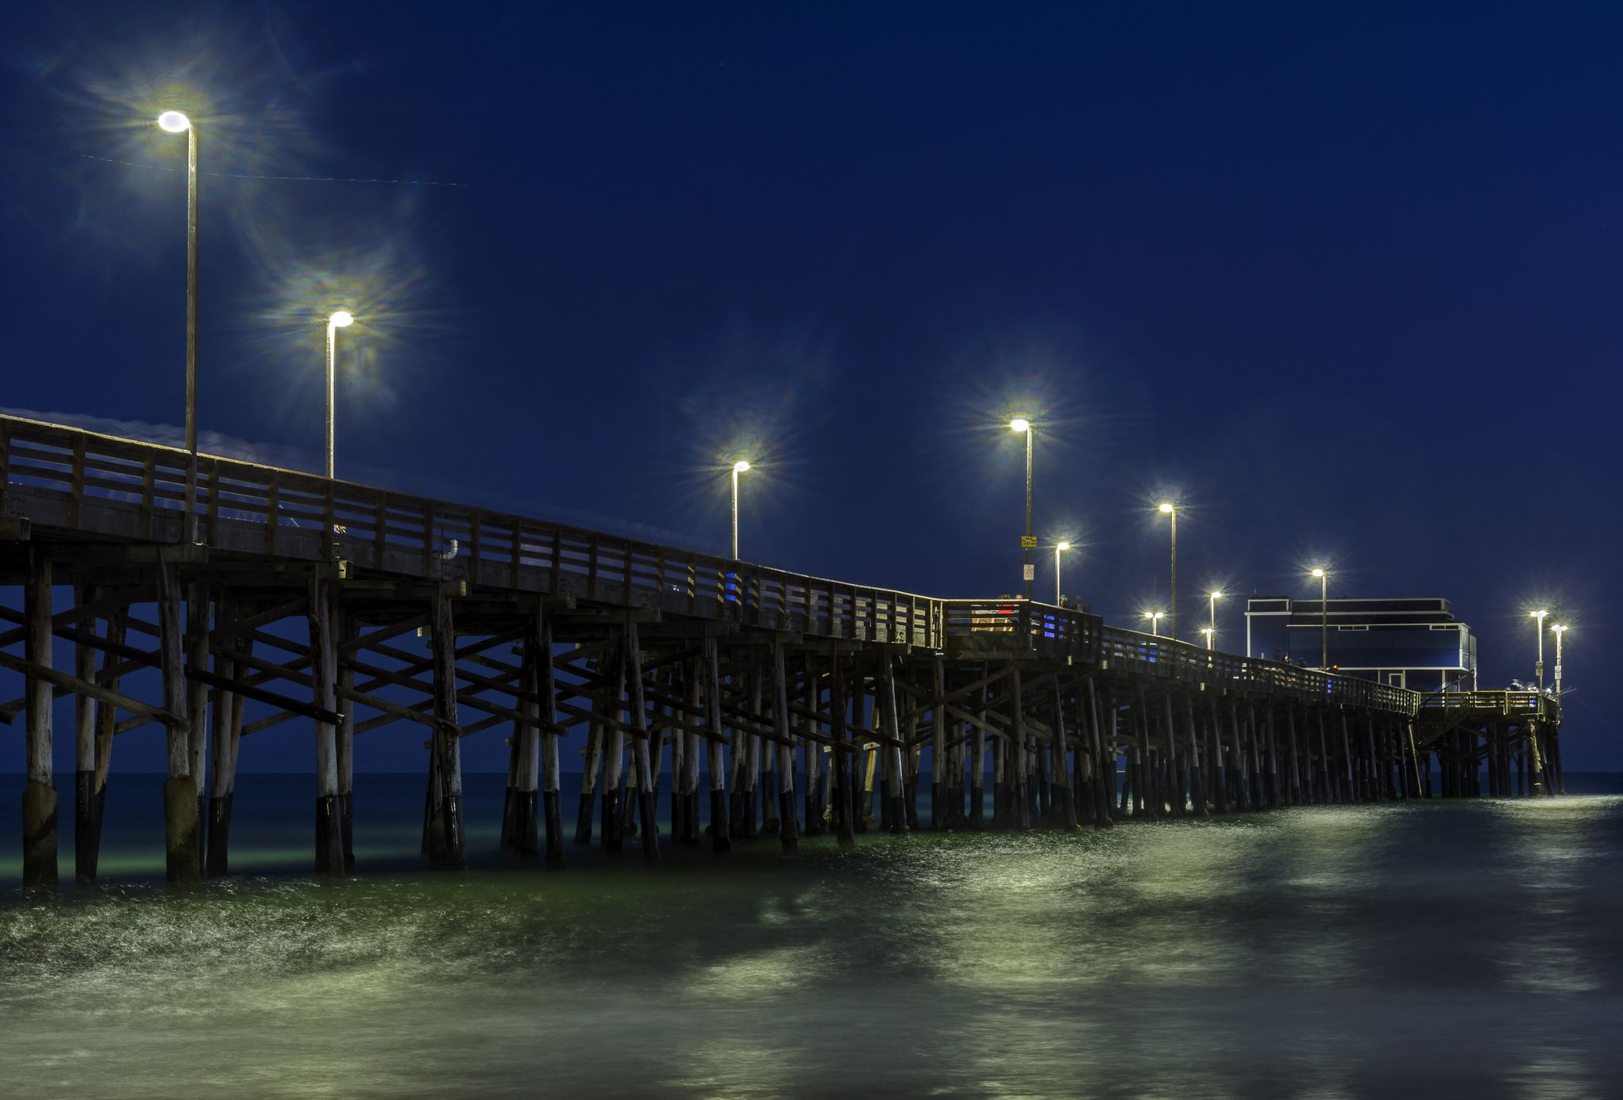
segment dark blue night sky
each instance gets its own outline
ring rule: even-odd
[[[1177,495],[1185,638],[1200,589],[1314,597],[1305,565],[1333,561],[1332,595],[1445,595],[1479,633],[1484,687],[1533,675],[1532,605],[1558,608],[1569,623],[1567,767],[1622,769],[1618,561],[1619,282],[1623,272],[1623,11],[1612,5],[444,5],[8,5],[0,18],[0,298],[6,323],[4,408],[168,439],[183,411],[184,144],[150,123],[173,105],[197,119],[202,142],[201,423],[207,448],[231,440],[268,461],[320,469],[322,317],[350,307],[339,410],[339,475],[720,552],[727,542],[727,461],[741,453],[758,463],[745,482],[742,556],[786,568],[947,596],[1018,592],[1023,452],[1003,423],[1018,410],[1037,422],[1037,532],[1086,543],[1066,566],[1066,588],[1118,623],[1165,596],[1165,526],[1150,502]],[[293,731],[244,753],[244,768],[304,767],[307,751]],[[158,766],[160,737],[134,736],[114,767]],[[503,766],[494,736],[470,753],[469,768]],[[1231,649],[1244,647],[1239,599],[1221,623]],[[388,744],[364,738],[362,765],[380,766]]]

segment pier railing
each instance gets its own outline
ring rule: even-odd
[[[916,594],[819,578],[608,534],[220,456],[199,455],[196,490],[198,539],[223,550],[311,560],[344,559],[361,568],[428,578],[463,578],[482,585],[636,606],[849,639],[931,646],[940,639],[939,602]],[[182,539],[188,456],[181,449],[0,415],[0,508],[35,522],[134,540],[172,542]]]
[[[1154,679],[1264,691],[1313,701],[1326,701],[1414,715],[1419,703],[1420,693],[1367,680],[1211,650],[1183,641],[1106,625],[1098,615],[1019,599],[942,601],[947,643],[957,642],[970,651],[1021,648],[1039,656],[1065,658]]]
[[[1446,691],[1427,694],[1420,701],[1421,709],[1429,711],[1467,711],[1514,717],[1519,716],[1557,718],[1560,702],[1552,695],[1534,690],[1497,690]]]
[[[463,579],[478,585],[717,619],[832,638],[905,644],[941,650],[952,646],[1075,660],[1182,682],[1257,689],[1414,714],[1420,693],[1358,679],[1210,651],[1195,645],[1105,625],[1100,616],[1020,599],[947,600],[799,574],[721,557],[221,456],[199,455],[196,477],[198,539],[222,551],[316,561],[345,560],[362,569],[425,578]],[[188,456],[182,449],[10,416],[0,416],[0,515],[113,539],[178,543],[183,538]]]

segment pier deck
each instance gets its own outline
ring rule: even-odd
[[[435,865],[463,863],[460,740],[496,728],[509,731],[510,767],[502,846],[560,863],[567,849],[558,768],[565,741],[584,747],[588,776],[570,834],[619,849],[631,835],[649,859],[659,857],[658,798],[670,797],[671,842],[727,847],[733,838],[774,833],[786,847],[826,829],[848,844],[868,824],[898,832],[919,826],[917,784],[929,773],[931,828],[1109,826],[1117,817],[1198,814],[1314,802],[1559,789],[1558,705],[1546,695],[1478,692],[1456,699],[1224,653],[1108,625],[1094,615],[1024,600],[943,599],[823,578],[227,458],[199,456],[194,514],[186,516],[187,452],[40,422],[0,416],[0,582],[23,590],[20,608],[1,607],[0,668],[22,677],[21,697],[0,703],[0,719],[25,718],[24,873],[31,883],[56,881],[52,699],[74,697],[76,872],[95,878],[102,806],[117,735],[156,723],[167,737],[166,850],[172,879],[227,873],[232,792],[243,738],[291,720],[311,729],[317,869],[336,873],[352,867],[352,738],[388,728],[427,771],[423,853]],[[125,688],[143,671],[157,670],[161,697],[143,700]],[[52,660],[57,641],[72,646],[72,672]],[[1432,792],[1434,758],[1444,789]]]

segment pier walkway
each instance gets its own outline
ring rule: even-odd
[[[227,873],[232,792],[244,738],[290,720],[310,730],[316,869],[338,874],[352,867],[352,739],[389,727],[425,767],[424,855],[436,866],[463,864],[460,739],[506,730],[511,764],[501,844],[519,856],[563,862],[568,841],[637,846],[655,860],[663,843],[729,845],[734,838],[774,834],[787,849],[802,835],[919,828],[920,782],[928,782],[928,828],[1109,826],[1118,818],[1221,813],[1303,803],[1560,790],[1559,709],[1553,697],[1523,692],[1422,693],[1216,651],[1108,625],[1095,615],[1025,600],[943,599],[833,580],[247,462],[199,456],[193,513],[186,513],[188,455],[182,450],[12,417],[0,417],[0,582],[22,591],[17,607],[0,604],[0,669],[20,679],[21,695],[0,703],[0,721],[24,720],[24,879],[54,884],[57,872],[53,699],[74,698],[76,872],[96,877],[101,818],[116,737],[145,725],[161,726],[168,748],[164,840],[171,879]],[[587,784],[567,832],[559,799],[560,753],[582,751]],[[669,798],[669,835],[658,830],[660,798]],[[72,652],[71,672],[52,657],[60,641]]]

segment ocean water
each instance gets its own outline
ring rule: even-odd
[[[415,776],[361,776],[356,793],[358,877],[324,883],[306,875],[312,814],[308,778],[243,775],[239,785],[232,879],[177,893],[162,886],[158,777],[118,777],[100,886],[41,900],[18,890],[15,840],[0,865],[0,1096],[590,1096],[1613,1097],[1623,1095],[1623,794],[1594,792],[1556,800],[1327,807],[1059,834],[863,835],[854,851],[814,838],[786,858],[774,837],[736,844],[730,856],[667,848],[664,862],[648,867],[632,842],[618,858],[571,847],[568,870],[506,869],[494,854],[502,777],[469,777],[469,848],[482,866],[456,875],[415,870],[423,783]],[[1609,778],[1571,786],[1616,790]]]

